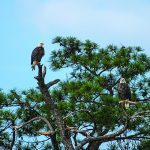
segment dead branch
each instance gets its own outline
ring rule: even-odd
[[[70,138],[69,135],[65,129],[66,128],[65,123],[62,116],[60,111],[57,108],[54,100],[51,96],[49,91],[48,88],[49,87],[55,84],[59,81],[59,79],[57,80],[52,81],[54,82],[50,82],[49,81],[48,86],[45,83],[44,77],[45,77],[46,73],[47,72],[43,71],[42,73],[42,64],[41,66],[39,63],[38,68],[38,76],[34,78],[39,82],[37,82],[39,89],[41,92],[43,96],[43,99],[49,109],[48,109],[50,114],[51,113],[55,119],[57,127],[60,132],[60,137],[61,135],[62,142],[64,145],[65,149],[69,150],[73,150],[74,149]],[[43,74],[45,75],[43,77]],[[44,72],[45,72],[45,73],[43,73]]]
[[[123,100],[119,101],[119,105],[121,103],[125,103],[134,104],[138,104],[139,102],[132,101],[126,100]]]
[[[142,118],[146,115],[148,115],[148,118],[150,114],[150,110],[146,110],[148,111],[143,111],[134,113],[129,119],[133,121],[135,118]]]
[[[83,135],[84,136],[88,137],[89,136],[90,138],[90,132],[89,132],[86,130],[71,130],[72,133],[79,133]]]
[[[42,78],[45,78],[47,68],[46,70],[46,66],[44,66],[43,73],[42,74]]]
[[[32,119],[26,122],[21,125],[17,126],[13,126],[11,127],[15,129],[15,130],[19,129],[32,122],[38,120],[42,120],[48,125],[49,129],[51,132],[51,134],[54,134],[54,131],[50,123],[46,118],[40,116],[38,117],[32,118]]]
[[[116,133],[103,136],[93,137],[88,137],[83,140],[76,148],[75,150],[80,150],[81,147],[87,143],[93,141],[99,141],[103,142],[110,141],[118,140],[127,139],[131,139],[136,140],[140,138],[143,139],[141,138],[146,139],[150,139],[150,137],[148,136],[141,136],[131,135],[127,137],[117,137],[121,134],[126,130],[128,126],[128,122],[131,121],[132,121],[136,118],[145,116],[146,114],[150,114],[150,113],[149,109],[148,111],[145,111],[137,112],[128,119],[127,120],[128,116],[127,114],[123,109],[123,111],[125,114],[127,118],[126,117],[126,122],[123,128],[116,132]],[[143,115],[144,116],[139,116],[139,115]]]
[[[136,136],[132,135],[134,136],[122,137],[116,137],[115,139],[111,139],[114,141],[115,140],[119,141],[117,140],[124,140],[128,139],[133,140],[146,139],[150,139],[150,136]],[[111,140],[110,139],[110,141],[111,141]]]
[[[57,79],[55,80],[54,80],[46,84],[47,88],[49,88],[55,84],[57,84],[60,80],[61,79]]]
[[[122,108],[125,115],[125,123],[123,127],[116,132],[115,133],[101,136],[93,137],[89,136],[84,139],[80,142],[78,146],[76,146],[75,150],[80,150],[83,146],[89,142],[98,141],[109,141],[114,139],[121,134],[125,132],[123,131],[126,131],[128,127],[128,123],[129,119],[128,121],[128,115],[124,109],[125,108]]]
[[[121,134],[127,129],[128,125],[128,121],[126,119],[126,122],[123,128],[122,128],[115,133],[103,136],[93,137],[90,136],[81,141],[79,145],[74,149],[76,150],[80,150],[86,143],[94,141],[106,141],[114,139],[116,137]]]
[[[45,135],[53,135],[53,132],[49,131],[47,132],[37,132],[38,134]]]

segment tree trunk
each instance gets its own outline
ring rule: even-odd
[[[55,105],[54,106],[54,101],[52,100],[47,88],[44,84],[41,88],[40,86],[40,89],[44,97],[44,99],[47,105],[49,106],[50,110],[50,111],[53,115],[56,120],[57,126],[59,128],[61,137],[62,137],[62,141],[64,145],[66,150],[73,150],[73,147],[69,136],[67,136],[65,125],[64,121],[61,115],[60,114],[59,109],[58,111]]]
[[[52,143],[54,150],[60,150],[59,144],[58,143],[56,139],[56,134],[50,136],[51,138]]]
[[[88,146],[86,150],[98,150],[100,145],[101,145],[101,142],[97,141],[93,141],[95,142],[91,142]]]
[[[42,67],[41,65],[38,66],[39,70],[38,75],[39,76],[35,77],[38,81],[39,88],[44,98],[45,103],[46,103],[49,108],[50,113],[51,113],[56,120],[56,124],[58,128],[59,132],[60,130],[60,135],[62,139],[62,143],[64,144],[65,150],[74,150],[70,137],[67,132],[66,130],[65,123],[62,116],[61,115],[61,114],[54,103],[54,101],[51,97],[49,93],[48,87],[47,86],[44,82],[44,78],[46,73],[45,71],[43,76]]]

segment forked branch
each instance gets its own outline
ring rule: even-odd
[[[15,130],[19,129],[32,122],[38,120],[42,120],[47,124],[49,129],[51,132],[51,134],[54,134],[54,131],[50,123],[46,118],[40,116],[38,117],[33,118],[26,122],[21,125],[17,126],[13,126],[11,127],[15,129]]]

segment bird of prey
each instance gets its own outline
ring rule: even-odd
[[[44,43],[40,42],[36,48],[32,51],[31,58],[31,63],[32,67],[31,65],[32,70],[35,70],[35,66],[40,63],[41,60],[45,53],[44,49],[43,45],[44,47]]]
[[[118,84],[118,94],[120,99],[122,100],[119,102],[123,104],[125,108],[129,108],[129,103],[131,100],[131,91],[129,86],[126,82],[124,78],[121,78]]]

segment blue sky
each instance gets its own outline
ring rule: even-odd
[[[10,89],[15,88],[19,90],[32,88],[36,87],[36,82],[33,78],[38,72],[32,72],[30,66],[30,56],[32,51],[40,40],[45,43],[45,48],[46,54],[42,61],[47,67],[49,66],[48,59],[51,51],[54,50],[54,45],[51,44],[52,39],[56,36],[74,36],[82,40],[89,39],[96,42],[101,46],[105,46],[109,44],[114,44],[119,46],[122,44],[128,46],[141,46],[150,57],[150,40],[150,1],[148,0],[74,0],[0,0],[0,34],[1,32],[0,40],[1,46],[0,50],[1,54],[0,65],[1,63],[0,72],[0,86],[4,91],[8,91]],[[66,72],[53,72],[48,69],[46,81],[49,81],[57,78],[64,79],[66,78]]]

